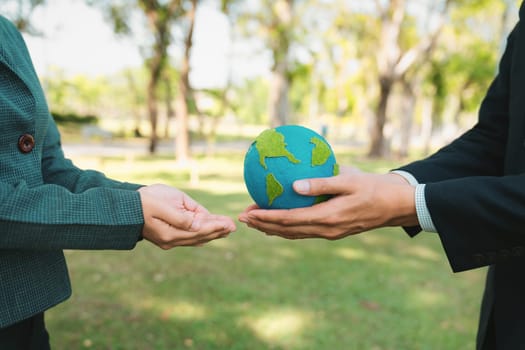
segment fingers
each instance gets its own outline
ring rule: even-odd
[[[230,232],[235,231],[236,227],[234,221],[228,217],[218,215],[202,213],[197,213],[194,218],[194,221],[190,229],[190,232],[194,232],[198,234],[205,234],[217,231],[225,230]]]
[[[186,194],[184,194],[183,201],[184,208],[191,211],[196,212],[205,213],[209,213],[209,211],[192,198]]]
[[[193,225],[196,225],[194,218],[196,214],[195,212],[166,205],[163,205],[159,203],[155,209],[153,217],[157,219],[165,222],[169,225],[177,228],[183,230],[191,230]],[[195,231],[199,228],[194,228]]]
[[[298,194],[310,196],[327,195],[335,195],[347,193],[352,187],[351,177],[356,173],[347,173],[336,176],[323,178],[317,178],[298,180],[294,182],[293,187]]]
[[[144,218],[143,237],[149,241],[164,249],[168,249],[178,246],[190,246],[201,245],[215,239],[225,237],[236,229],[235,224],[232,219],[224,216],[210,214],[208,210],[184,193],[174,188],[163,185],[153,185],[139,189]]]
[[[270,209],[272,210],[261,209],[255,204],[250,206],[238,216],[239,221],[246,224],[250,227],[255,228],[264,232],[269,233],[278,228],[304,226],[308,227],[310,223],[320,219],[323,215],[324,202],[313,207],[290,209]]]
[[[247,210],[239,216],[239,220],[247,225],[248,227],[256,229],[270,235],[274,235],[289,239],[320,238],[331,240],[339,239],[359,232],[359,226],[353,225],[352,220],[348,221],[344,218],[351,218],[351,215],[345,215],[339,209],[343,207],[344,201],[343,197],[335,197],[325,202],[310,207],[284,210],[275,210],[277,209],[265,210],[259,209]]]
[[[250,210],[244,214],[248,222],[256,222],[274,224],[287,227],[304,225],[305,226],[311,225],[312,223],[323,222],[329,218],[332,214],[326,210],[330,210],[326,201],[310,207],[278,210],[276,209],[267,210],[261,209]]]
[[[140,195],[144,219],[146,227],[155,220],[161,220],[172,226],[185,229],[189,229],[193,222],[194,213],[185,208],[184,203],[184,196],[181,192],[166,186],[156,185],[143,187],[138,190]]]
[[[201,246],[205,244],[214,240],[221,239],[226,237],[232,232],[229,230],[221,230],[223,231],[218,231],[210,233],[203,235],[192,235],[188,238],[183,238],[184,234],[176,235],[178,237],[166,244],[167,249],[171,249],[171,248],[184,246],[188,247],[193,246]]]
[[[379,175],[362,173],[351,169],[345,169],[345,173],[334,177],[309,179],[294,182],[294,189],[299,193],[313,196],[331,194],[332,198],[324,202],[305,208],[286,210],[262,210],[252,207],[247,210],[238,218],[249,226],[270,235],[276,235],[290,239],[310,238],[317,237],[332,240],[341,238],[385,226],[406,226],[418,224],[414,200],[414,187],[410,186],[403,178],[389,175]]]
[[[302,224],[285,226],[282,224],[264,221],[260,221],[257,219],[252,219],[247,223],[248,227],[256,229],[272,236],[278,236],[292,240],[310,238],[322,238],[330,240],[340,239],[352,233],[351,231],[335,226],[329,226],[321,224]]]
[[[189,230],[185,230],[175,226],[169,225],[166,221],[155,219],[149,225],[150,232],[144,237],[163,249],[170,249],[177,246],[196,246],[204,244],[210,241],[228,236],[231,232],[235,231],[235,225],[231,219],[223,216],[207,214],[197,214],[194,219],[194,223]]]
[[[253,204],[248,207],[240,214],[239,213],[238,219],[240,222],[247,223],[249,220],[249,214],[252,210],[259,209],[259,207],[255,204]]]
[[[195,214],[194,221],[189,230],[183,230],[175,228],[171,233],[171,244],[175,246],[182,245],[195,245],[202,244],[215,239],[225,237],[236,229],[235,225],[230,218],[218,215],[206,214]]]
[[[298,235],[309,235],[315,231],[317,227],[311,224],[324,221],[324,215],[323,206],[320,204],[313,207],[284,210],[267,210],[257,209],[247,212],[239,218],[241,222],[245,223],[250,227],[255,228],[268,234],[274,234],[278,232],[283,232],[288,233],[293,236]]]

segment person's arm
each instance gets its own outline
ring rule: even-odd
[[[415,196],[414,200],[419,224],[417,227],[404,227],[405,231],[412,236],[416,234],[421,230],[428,232],[437,232],[437,231],[433,222],[426,202],[425,193],[425,184],[420,184],[415,177],[411,174],[405,171],[399,170],[395,170],[390,173],[396,174],[402,177],[411,185],[415,188]]]
[[[521,135],[523,114],[515,107],[521,105],[522,98],[516,93],[511,93],[511,86],[516,83],[512,80],[514,76],[522,77],[524,72],[516,69],[523,69],[519,59],[514,57],[519,50],[515,50],[515,46],[523,43],[523,36],[516,30],[510,35],[507,47],[501,61],[498,75],[491,85],[479,111],[479,120],[475,127],[464,135],[429,158],[406,165],[400,169],[411,173],[418,181],[426,183],[425,192],[426,203],[453,269],[457,271],[517,259],[522,259],[525,254],[525,237],[521,229],[525,223],[525,177],[518,171],[514,176],[509,169],[519,164],[519,160],[514,162],[508,157],[520,152],[522,140],[511,137],[508,130],[512,130],[517,135]],[[514,92],[520,91],[518,86],[514,86]]]
[[[263,210],[254,205],[249,207],[239,215],[239,220],[252,227],[271,235],[277,235],[289,239],[312,238],[323,238],[333,240],[356,234],[376,228],[387,226],[417,226],[418,222],[414,199],[416,189],[401,177],[395,174],[389,174],[379,175],[360,172],[348,167],[341,167],[341,174],[333,177],[301,180],[294,183],[294,188],[299,194],[313,196],[331,194],[332,198],[325,202],[320,203],[310,207],[285,210]]]
[[[515,259],[523,259],[525,255],[525,235],[523,229],[525,222],[525,174],[505,175],[504,164],[508,166],[509,128],[509,105],[521,103],[522,98],[517,95],[512,98],[509,91],[511,73],[512,61],[517,30],[511,35],[500,65],[500,72],[490,88],[480,108],[479,121],[476,126],[451,144],[427,159],[413,163],[399,169],[412,173],[419,183],[425,184],[424,191],[426,204],[439,234],[453,270],[458,271]],[[238,217],[241,221],[266,233],[292,239],[312,237],[336,239],[377,227],[396,225],[414,228],[420,227],[415,206],[415,189],[403,179],[404,184],[390,182],[400,176],[393,174],[380,176],[371,174],[342,174],[336,177],[321,179],[310,179],[296,184],[298,192],[307,195],[333,194],[332,199],[309,208],[286,210],[261,210],[254,206],[250,207]],[[516,120],[524,120],[522,112]]]
[[[212,214],[205,208],[183,192],[169,186],[159,184],[143,187],[139,189],[145,221],[142,233],[144,238],[163,249],[168,249],[178,246],[197,246],[219,238],[223,238],[236,229],[232,219],[225,216]]]
[[[0,235],[0,249],[48,250],[63,249],[132,249],[136,244],[141,234],[144,223],[140,197],[138,191],[106,188],[96,188],[80,193],[73,193],[61,186],[52,184],[44,184],[30,188],[24,180],[14,184],[0,182],[0,226],[2,227]]]
[[[42,250],[65,249],[133,249],[140,236],[164,249],[180,246],[200,245],[212,240],[223,237],[235,230],[235,226],[230,218],[212,214],[184,193],[172,187],[162,185],[142,186],[124,183],[106,178],[103,174],[95,171],[83,171],[64,158],[59,143],[59,134],[53,126],[45,143],[43,159],[45,179],[50,182],[32,188],[23,180],[15,184],[0,182],[0,224],[2,228],[0,235],[0,249]]]
[[[146,186],[124,183],[109,179],[99,172],[80,170],[64,157],[57,128],[49,113],[44,96],[27,50],[21,36],[11,24],[0,16],[0,78],[0,120],[2,124],[1,145],[2,165],[0,173],[0,249],[34,250],[83,249],[132,249],[142,234],[144,238],[165,249],[182,245],[199,245],[213,239],[222,237],[234,230],[235,226],[230,218],[211,214],[185,194],[172,187],[160,185]],[[17,139],[24,133],[34,134],[34,146],[26,151],[17,147]]]
[[[61,143],[61,138],[55,122],[50,115],[46,138],[43,146],[42,165],[42,171],[45,183],[50,184],[55,184],[64,187],[73,193],[81,193],[91,188],[103,187],[127,190],[136,190],[143,186],[143,185],[117,181],[109,178],[99,171],[81,169],[75,166],[71,160],[67,159],[64,155]]]

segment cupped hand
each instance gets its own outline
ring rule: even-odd
[[[198,246],[213,240],[225,237],[236,229],[235,224],[231,218],[225,216],[212,214],[204,207],[182,191],[169,186],[157,184],[140,188],[139,191],[143,209],[144,220],[143,237],[163,249],[168,249],[178,246]]]
[[[312,196],[325,195],[332,195],[331,199],[313,206],[304,208],[276,210],[264,210],[254,205],[248,207],[244,212],[239,215],[239,220],[251,227],[270,235],[277,235],[288,239],[319,238],[334,240],[373,229],[379,227],[404,225],[408,226],[417,225],[417,219],[414,200],[414,188],[410,185],[400,176],[396,174],[379,175],[361,172],[354,168],[342,167],[340,175],[332,177],[301,180],[294,182],[294,190],[300,194]]]

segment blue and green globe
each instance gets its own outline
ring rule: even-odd
[[[334,153],[329,143],[320,135],[311,129],[296,125],[286,125],[275,128],[268,129],[258,135],[247,151],[244,161],[244,180],[249,193],[252,198],[259,207],[266,209],[287,209],[311,206],[329,198],[326,196],[305,196],[297,194],[292,187],[294,181],[307,178],[331,177],[338,174],[339,170]]]

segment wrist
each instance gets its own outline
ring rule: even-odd
[[[415,187],[410,185],[404,178],[395,174],[391,175],[401,179],[402,183],[401,184],[397,178],[395,185],[393,182],[393,190],[390,196],[391,208],[388,222],[387,223],[388,226],[403,226],[407,227],[419,225],[415,201]]]
[[[382,175],[386,180],[387,181],[393,184],[404,185],[411,185],[410,181],[405,177],[398,173],[394,172],[390,172],[383,175]]]

